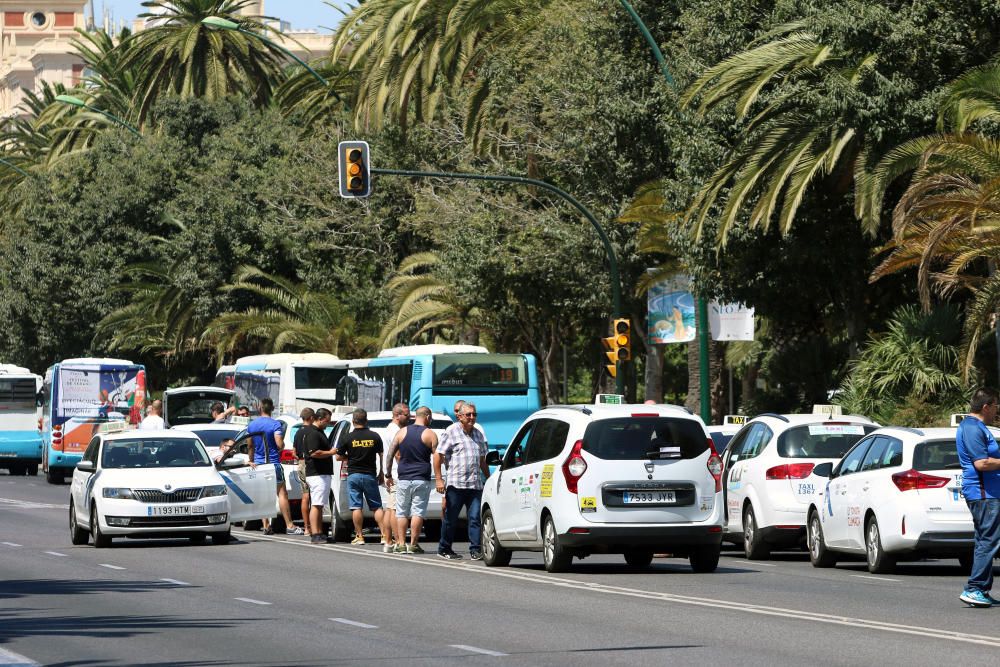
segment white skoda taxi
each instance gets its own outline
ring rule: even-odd
[[[598,553],[621,553],[630,566],[647,567],[657,551],[687,556],[695,572],[714,572],[719,560],[723,514],[720,479],[722,465],[702,421],[683,408],[669,405],[595,405],[550,406],[532,414],[518,431],[500,461],[494,452],[486,460],[500,466],[486,481],[482,499],[482,545],[484,561],[488,566],[506,566],[514,550],[541,551],[547,572],[568,570],[573,558]]]
[[[927,428],[883,427],[858,442],[836,465],[818,466],[813,473],[824,482],[809,507],[808,542],[811,562],[816,568],[836,565],[838,554],[865,555],[870,573],[891,573],[897,561],[927,557],[957,557],[965,569],[971,567],[975,525],[961,492],[962,473],[956,448],[956,428]],[[1000,430],[992,429],[999,438]]]
[[[186,537],[199,544],[210,535],[214,543],[223,544],[229,541],[230,523],[265,517],[273,513],[276,479],[273,467],[248,468],[245,456],[238,455],[216,466],[209,457],[201,441],[193,434],[175,430],[126,431],[123,422],[111,422],[101,426],[78,463],[72,477],[69,519],[72,544],[83,545],[92,537],[95,547],[109,547],[113,538]]]
[[[855,443],[879,426],[865,417],[849,415],[831,415],[827,410],[836,406],[816,406],[819,410],[811,414],[761,414],[749,421],[731,441],[724,454],[724,491],[726,507],[725,540],[744,544],[746,557],[750,559],[767,559],[773,547],[794,546],[804,541],[808,508],[819,482],[812,474],[815,464],[838,461]]]

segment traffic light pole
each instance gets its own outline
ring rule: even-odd
[[[626,317],[623,311],[621,285],[617,259],[612,245],[608,236],[595,217],[585,206],[569,193],[545,181],[523,177],[502,175],[490,175],[455,172],[431,172],[389,169],[371,168],[370,172],[374,174],[403,176],[421,178],[436,178],[511,183],[538,187],[557,195],[576,208],[591,224],[597,233],[604,247],[608,258],[613,304],[613,317]],[[615,377],[617,394],[624,394],[624,379],[622,373],[616,372]]]
[[[707,424],[711,419],[708,353],[709,355],[709,342],[707,302],[703,296],[697,296],[697,317],[696,326],[699,343],[699,360],[700,416]],[[672,88],[676,88],[676,84],[671,76],[661,49],[636,11],[628,0],[618,0],[638,28],[651,49],[666,82]]]

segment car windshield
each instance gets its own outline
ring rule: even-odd
[[[211,406],[218,402],[226,405],[230,395],[224,393],[216,394],[209,392],[182,392],[170,395],[167,399],[167,415],[169,423],[173,425],[209,423],[213,421]]]
[[[665,417],[624,417],[593,421],[586,429],[583,440],[583,449],[597,457],[607,460],[628,460],[658,458],[679,458],[688,459],[697,457],[708,449],[708,440],[700,424],[694,420]]]
[[[237,440],[241,432],[241,429],[205,429],[203,430],[192,430],[191,432],[198,436],[206,447],[218,447],[223,440],[228,439]]]
[[[733,439],[734,434],[728,434],[716,431],[711,431],[710,433],[717,453],[722,453],[728,444]]]
[[[955,439],[946,439],[919,443],[914,447],[913,462],[913,469],[920,471],[955,469],[960,469],[961,465],[957,452]]]
[[[777,443],[777,452],[783,458],[826,458],[835,459],[843,457],[846,452],[864,436],[878,428],[874,425],[842,422],[823,422],[792,427],[779,435]]]
[[[135,438],[109,441],[105,443],[102,458],[102,468],[144,468],[205,467],[212,465],[202,444],[194,438]]]

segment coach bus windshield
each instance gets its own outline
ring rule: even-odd
[[[528,384],[526,363],[522,354],[491,354],[463,353],[461,354],[439,354],[434,357],[433,386],[436,393],[459,393],[482,389],[502,390],[506,389],[525,390]]]

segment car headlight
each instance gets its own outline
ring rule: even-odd
[[[103,488],[103,498],[122,499],[134,499],[134,498],[131,488]]]
[[[224,485],[205,486],[202,496],[204,498],[215,497],[227,495],[227,487]]]

